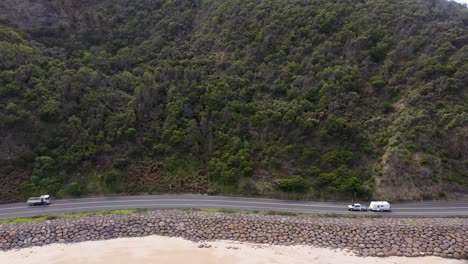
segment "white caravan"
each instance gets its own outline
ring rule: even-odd
[[[380,212],[387,211],[391,211],[391,205],[386,201],[372,201],[369,206],[368,209],[372,211],[376,211]]]

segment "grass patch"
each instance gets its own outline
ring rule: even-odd
[[[20,218],[4,219],[0,220],[0,225],[13,224],[18,224],[36,222],[43,222],[49,219],[46,218],[48,217],[42,216],[38,217],[24,217]]]
[[[107,215],[111,214],[118,215],[126,215],[136,213],[142,213],[147,211],[143,209],[129,209],[127,210],[107,210],[92,212],[72,213],[62,214],[60,218],[73,219],[73,218],[90,216],[101,215]]]
[[[282,211],[266,211],[248,210],[244,210],[217,208],[204,208],[200,209],[194,208],[192,209],[187,209],[190,211],[200,211],[208,213],[223,213],[230,214],[234,213],[249,214],[274,215],[283,216],[308,217],[315,218],[376,218],[382,218],[382,215],[378,214],[341,214],[327,213],[323,214],[317,213],[305,213]]]
[[[291,216],[296,216],[300,215],[298,213],[283,211],[268,211],[264,214],[269,215],[274,215]]]
[[[203,208],[199,211],[210,213],[223,213],[227,214],[240,213],[245,213],[243,214],[249,213],[253,213],[253,211],[238,210],[234,209],[218,208]]]
[[[323,217],[340,218],[382,218],[382,215],[380,214],[341,214],[327,213],[325,214],[319,214],[319,217]]]
[[[277,211],[266,211],[268,212],[263,212],[260,214],[270,215],[291,216],[301,217],[316,218],[368,218],[382,218],[382,215],[378,214],[347,214],[325,213],[303,213],[297,212]]]
[[[0,225],[15,224],[29,223],[36,222],[43,222],[48,220],[61,219],[72,219],[81,217],[101,215],[119,215],[140,214],[144,213],[148,211],[147,209],[131,209],[127,210],[105,210],[93,212],[68,213],[64,214],[43,216],[27,217],[4,219],[0,220]]]
[[[407,225],[416,225],[416,221],[412,220],[406,220],[403,222]]]

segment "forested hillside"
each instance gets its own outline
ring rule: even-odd
[[[4,202],[46,192],[56,197],[119,193],[200,192],[214,194],[260,195],[306,199],[378,199],[399,200],[452,198],[468,193],[468,99],[468,9],[456,3],[443,0],[290,0],[247,1],[237,0],[5,0],[0,4],[0,200]]]

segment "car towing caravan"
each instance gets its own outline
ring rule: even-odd
[[[380,212],[387,211],[391,211],[391,205],[386,201],[372,201],[369,206],[368,209],[372,211],[376,211]]]

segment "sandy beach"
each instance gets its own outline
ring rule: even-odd
[[[196,243],[179,238],[172,238],[157,236],[150,236],[141,238],[122,238],[113,240],[85,242],[73,244],[55,244],[42,247],[37,247],[5,252],[0,252],[0,263],[17,264],[84,264],[105,264],[109,263],[118,264],[136,263],[140,264],[159,263],[168,263],[215,264],[219,263],[228,264],[235,264],[292,263],[339,264],[337,263],[362,264],[374,263],[383,264],[415,264],[419,263],[432,264],[464,264],[468,262],[463,260],[446,259],[437,257],[420,257],[416,258],[394,257],[380,258],[364,257],[358,257],[344,251],[304,246],[279,246],[259,245],[226,241],[221,241],[202,243]],[[205,248],[198,248],[203,244]]]

